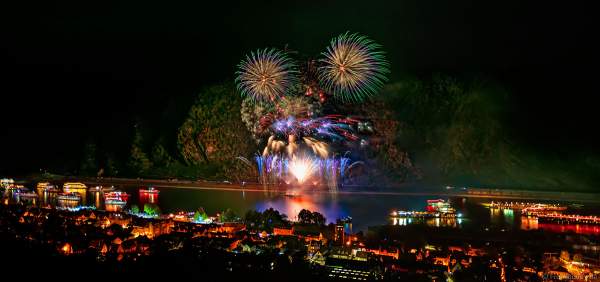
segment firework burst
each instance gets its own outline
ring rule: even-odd
[[[333,39],[325,52],[321,54],[325,57],[320,60],[322,65],[319,68],[319,77],[325,89],[331,92],[335,97],[345,101],[354,101],[359,102],[372,95],[379,90],[387,79],[387,75],[389,72],[389,65],[379,44],[374,42],[368,38],[357,34],[349,34],[348,32]]]
[[[289,162],[288,169],[291,174],[297,179],[298,183],[302,184],[305,180],[312,176],[312,175],[318,167],[318,161],[311,158],[301,157],[297,157],[299,158],[294,158]]]
[[[338,110],[345,110],[335,102],[361,102],[378,91],[386,80],[389,72],[388,65],[380,46],[366,37],[348,32],[333,39],[320,59],[309,59],[298,65],[286,55],[291,52],[272,49],[262,49],[251,53],[239,64],[235,82],[239,91],[244,98],[240,112],[242,120],[259,145],[265,144],[264,149],[255,156],[260,182],[267,184],[278,184],[325,185],[336,190],[339,183],[351,169],[350,159],[334,152],[345,146],[357,147],[357,140],[362,147],[367,142],[360,137],[365,133],[369,134],[373,132],[372,124],[357,116],[334,114]],[[246,166],[250,168],[246,159],[240,159]]]
[[[238,89],[244,97],[249,97],[255,101],[274,101],[278,98],[284,95],[288,87],[296,82],[298,72],[294,62],[282,52],[274,49],[264,49],[252,52],[238,65],[239,69],[236,73],[237,76],[236,81]]]
[[[286,136],[291,134],[301,136],[312,136],[333,141],[340,141],[344,140],[355,141],[359,138],[354,133],[353,125],[354,127],[357,123],[358,120],[337,115],[329,115],[324,117],[308,119],[296,119],[292,117],[276,120],[272,123],[271,129],[274,133]]]

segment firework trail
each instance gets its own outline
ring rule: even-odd
[[[319,139],[340,140],[349,140],[354,141],[359,138],[354,133],[354,127],[358,122],[358,120],[347,118],[337,115],[329,115],[324,117],[307,119],[297,119],[292,117],[277,120],[272,123],[272,129],[275,134],[286,135],[294,135],[302,137],[309,136],[318,137]]]

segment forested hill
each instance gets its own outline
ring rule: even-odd
[[[569,154],[537,145],[516,132],[519,114],[512,107],[514,96],[510,89],[484,79],[464,79],[443,75],[434,75],[426,78],[408,78],[387,84],[385,88],[368,102],[340,107],[351,107],[353,112],[372,121],[375,134],[369,137],[369,145],[355,158],[366,163],[365,168],[353,174],[355,178],[347,181],[366,184],[420,182],[444,185],[459,185],[487,187],[580,191],[593,189],[600,181],[600,157],[582,148],[569,148]],[[252,160],[263,144],[255,142],[242,120],[241,99],[230,83],[203,88],[189,107],[178,105],[177,109],[188,108],[187,113],[179,113],[183,118],[175,128],[157,129],[153,123],[138,121],[131,125],[131,134],[120,141],[120,150],[106,146],[92,135],[85,146],[80,167],[72,170],[73,174],[128,176],[229,179],[234,180],[255,179],[256,171]]]

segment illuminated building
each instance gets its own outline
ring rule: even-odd
[[[338,243],[339,244],[343,244],[345,241],[345,234],[344,225],[342,224],[337,224],[335,225],[334,236],[334,242]]]
[[[329,257],[329,258],[345,260],[350,260],[354,261],[367,262],[368,260],[368,254],[370,253],[361,250],[348,248],[344,247],[333,247],[330,252]]]
[[[273,231],[274,236],[275,235],[288,236],[292,236],[294,235],[293,232],[294,231],[293,228],[279,228],[275,227]]]
[[[67,243],[65,243],[60,249],[62,253],[66,255],[74,253],[73,252],[73,250],[71,244]]]
[[[173,229],[174,225],[173,221],[169,220],[161,220],[159,221],[148,221],[146,225],[134,225],[131,233],[136,237],[141,236],[145,236],[151,239],[157,236],[171,233]]]
[[[235,233],[239,232],[240,231],[245,230],[245,225],[240,223],[223,223],[225,224],[214,225],[210,225],[207,231],[209,235],[209,236],[214,237],[229,238],[233,238]]]
[[[352,217],[348,216],[347,216],[340,220],[340,221],[344,226],[345,233],[349,234],[353,234],[352,227]]]
[[[371,253],[375,255],[382,256],[386,256],[391,257],[397,259],[399,259],[399,255],[400,253],[399,249],[395,249],[395,251],[390,251],[386,249],[382,249],[381,247],[378,249],[365,249],[365,251]]]

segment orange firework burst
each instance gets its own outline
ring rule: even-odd
[[[265,49],[252,52],[239,65],[236,81],[238,88],[243,96],[249,97],[255,101],[274,101],[278,98],[283,96],[289,86],[296,82],[298,72],[293,61],[282,52],[274,49]]]
[[[325,57],[320,60],[322,65],[319,69],[319,77],[325,88],[338,98],[347,101],[361,101],[365,98],[372,95],[379,90],[387,79],[387,75],[389,72],[389,65],[384,56],[384,52],[380,50],[380,46],[366,37],[355,34],[349,34],[348,32],[333,39],[325,52],[321,54]]]

